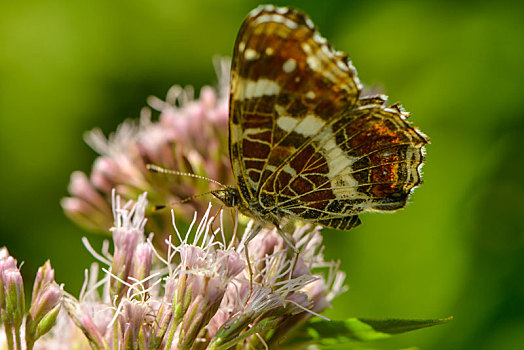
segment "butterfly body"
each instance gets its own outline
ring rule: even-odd
[[[227,186],[223,189],[215,191],[211,193],[228,207],[233,207],[246,216],[256,219],[260,223],[274,225],[280,227],[281,220],[285,215],[285,213],[279,211],[278,208],[271,210],[263,207],[258,200],[253,200],[250,202],[246,202],[241,195],[239,189],[234,186]]]

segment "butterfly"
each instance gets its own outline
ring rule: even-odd
[[[297,9],[264,5],[253,10],[241,26],[236,41],[232,60],[229,114],[229,154],[236,184],[212,193],[227,206],[232,207],[264,224],[272,224],[280,231],[282,219],[297,219],[331,228],[347,230],[360,224],[359,213],[371,211],[391,211],[404,207],[413,189],[421,183],[421,169],[424,159],[424,146],[430,140],[406,120],[409,114],[398,104],[387,106],[385,95],[361,97],[362,86],[352,63],[346,54],[335,50],[327,40],[321,36],[308,16]]]

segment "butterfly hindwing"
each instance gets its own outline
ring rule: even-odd
[[[371,105],[358,108],[336,118],[320,133],[311,138],[296,151],[288,160],[288,165],[273,173],[265,184],[263,191],[269,198],[276,198],[269,210],[280,210],[286,214],[329,227],[348,229],[359,224],[356,215],[364,211],[390,211],[403,207],[412,189],[420,183],[419,169],[423,161],[423,146],[427,141],[426,137],[408,124],[399,110],[378,105]]]

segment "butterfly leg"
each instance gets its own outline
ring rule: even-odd
[[[290,237],[284,232],[282,230],[279,225],[275,224],[277,231],[282,238],[285,242],[288,247],[293,251],[294,255],[292,262],[291,271],[290,269],[289,279],[292,279],[298,260],[298,259],[300,252]]]
[[[262,225],[258,224],[253,230],[244,242],[244,250],[249,272],[250,290],[246,302],[250,299],[253,289],[253,284],[254,274],[249,255],[248,246],[249,242],[261,231]],[[275,224],[276,230],[293,253],[294,254],[289,275],[289,279],[292,278],[297,264],[300,251],[299,251],[292,240],[279,226]]]
[[[215,221],[221,213],[222,209],[223,211],[224,206],[222,205],[220,205],[218,209],[214,215],[213,216],[211,220],[212,224],[211,225],[211,228],[215,222]],[[218,224],[220,227],[220,222]]]
[[[246,304],[250,298],[252,294],[253,288],[253,279],[254,277],[250,259],[249,255],[248,246],[249,242],[261,231],[262,227],[262,225],[258,224],[253,230],[244,242],[244,248],[245,256],[248,267],[250,286],[249,294],[246,300]]]

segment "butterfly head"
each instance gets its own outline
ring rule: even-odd
[[[232,186],[225,186],[224,188],[217,190],[211,192],[211,193],[228,207],[236,207],[239,205],[240,201],[240,195],[239,191],[236,187]]]

